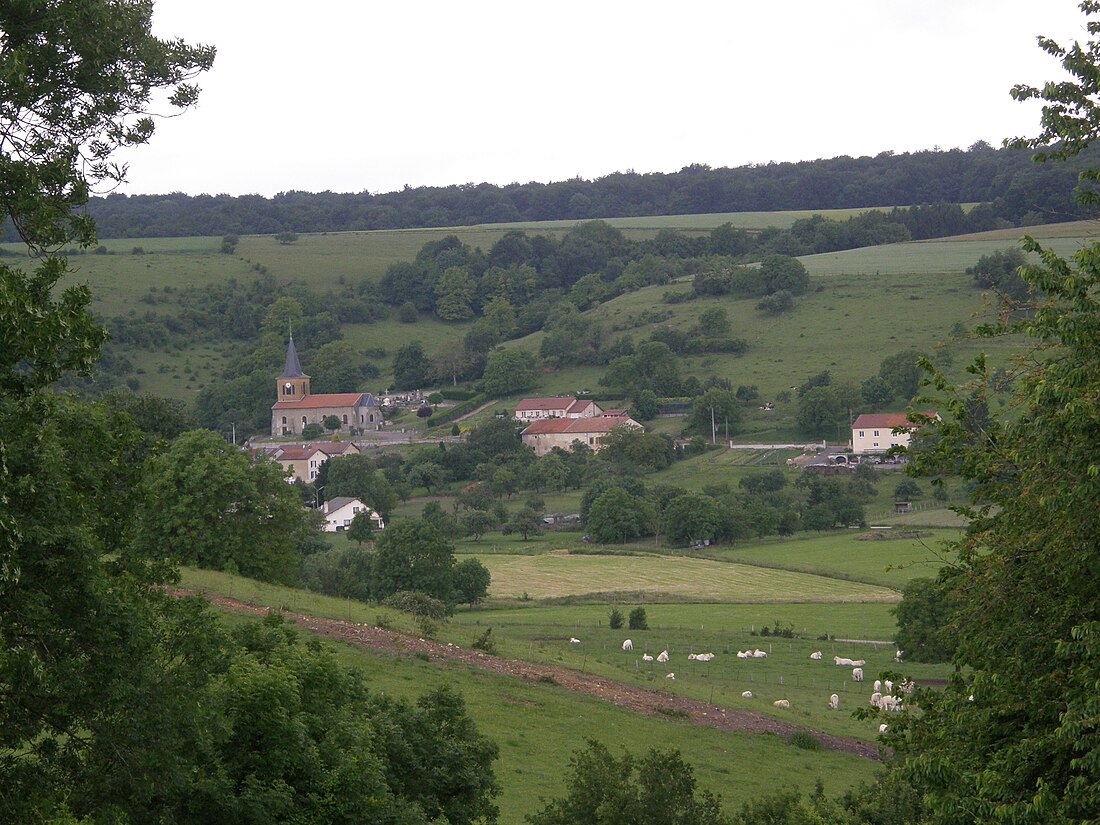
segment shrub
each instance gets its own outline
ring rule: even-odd
[[[643,607],[638,607],[630,612],[628,622],[629,629],[634,630],[647,630],[648,626],[646,612]]]
[[[310,423],[303,428],[302,435],[303,439],[308,440],[317,439],[323,435],[323,430],[320,424],[314,423]]]
[[[490,625],[471,645],[472,648],[478,650],[494,655],[496,654],[495,644],[491,637],[492,628]]]
[[[611,610],[609,617],[609,627],[612,629],[621,629],[624,623],[623,613],[616,607]]]
[[[788,740],[789,744],[802,749],[813,751],[818,751],[822,750],[822,745],[819,740],[807,731],[796,731],[790,735]]]
[[[445,618],[447,611],[446,605],[440,600],[418,591],[399,591],[383,600],[383,605],[415,616],[438,620]]]

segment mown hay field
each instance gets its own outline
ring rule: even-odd
[[[899,598],[896,591],[882,587],[789,571],[676,556],[611,556],[570,554],[558,551],[544,554],[517,556],[484,555],[477,557],[491,572],[490,596],[498,598],[517,598],[526,593],[530,598],[543,599],[590,593],[613,594],[617,592],[663,594],[700,601],[747,602],[893,602]]]

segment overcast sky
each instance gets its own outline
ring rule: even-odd
[[[776,2],[607,2],[459,2],[224,0],[155,0],[155,34],[215,45],[219,51],[213,69],[201,77],[202,94],[195,110],[160,123],[151,144],[129,153],[130,181],[120,192],[271,195],[283,191],[387,192],[409,186],[592,179],[617,171],[672,172],[694,162],[715,167],[957,147],[1038,132],[1038,105],[1013,102],[1008,91],[1015,82],[1040,83],[1063,76],[1057,62],[1038,48],[1035,36],[1045,34],[1065,43],[1086,38],[1077,0],[787,0]]]

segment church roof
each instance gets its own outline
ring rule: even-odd
[[[306,409],[367,406],[376,408],[377,404],[370,393],[344,393],[342,394],[311,394],[299,400],[278,401],[273,405],[273,409]]]
[[[292,334],[289,339],[284,369],[280,378],[295,378],[306,377],[302,371],[297,353],[294,344]]]

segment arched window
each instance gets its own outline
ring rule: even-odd
[[[284,416],[282,418],[282,424],[285,425],[287,424],[287,418],[288,417]]]
[[[374,416],[372,412],[369,417],[371,423],[375,422],[374,421]]]
[[[303,415],[301,419],[302,424],[305,425],[307,422],[307,417]]]
[[[343,424],[346,425],[348,424],[348,416],[343,414],[342,418]]]

